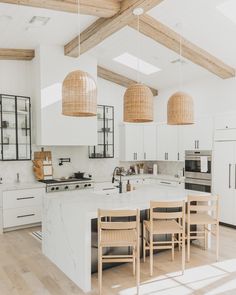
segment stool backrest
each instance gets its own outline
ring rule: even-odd
[[[150,226],[152,231],[152,229],[154,220],[178,220],[178,223],[182,223],[184,226],[185,220],[185,200],[180,200],[182,201],[151,201],[150,204]],[[166,210],[164,212],[159,210],[164,210],[162,209]]]
[[[188,210],[188,214],[195,212],[196,213],[209,213],[217,219],[219,218],[219,196],[211,195],[206,195],[208,196],[202,195],[189,195],[188,198],[187,206]]]
[[[124,230],[139,229],[140,215],[140,213],[138,209],[134,210],[108,210],[98,209],[98,230]]]

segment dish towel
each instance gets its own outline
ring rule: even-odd
[[[208,157],[206,156],[201,156],[200,159],[201,165],[201,169],[200,167],[201,172],[206,173],[208,170]]]

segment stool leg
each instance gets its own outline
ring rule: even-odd
[[[174,261],[174,234],[172,234],[172,261]]]
[[[99,295],[102,295],[102,248],[100,245],[98,248],[98,283],[99,291]]]
[[[136,279],[137,291],[137,295],[139,295],[140,279],[140,258],[139,245],[137,245],[136,258]]]
[[[188,221],[187,226],[187,260],[189,263],[190,259],[190,236],[191,238],[190,231],[190,224]]]
[[[151,232],[150,234],[150,276],[154,275],[153,274],[153,236]]]
[[[133,275],[135,275],[136,269],[136,256],[135,249],[133,246]]]
[[[184,237],[185,233],[183,231],[182,236],[182,274],[184,274],[185,266],[185,235]]]
[[[219,259],[219,221],[216,225],[216,261],[220,260]]]
[[[144,222],[143,224],[143,259],[144,263],[146,259],[146,228]]]

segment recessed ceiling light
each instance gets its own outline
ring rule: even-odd
[[[221,4],[216,7],[222,14],[233,22],[236,23],[236,1],[234,0],[229,0]]]
[[[131,68],[144,74],[148,75],[161,71],[161,69],[133,55],[126,52],[126,53],[114,58],[113,60],[121,64]],[[139,62],[139,68],[138,65],[138,60]]]
[[[34,18],[33,16],[29,22],[31,25],[38,26],[45,26],[48,22],[51,19],[48,17],[38,16],[34,16]]]

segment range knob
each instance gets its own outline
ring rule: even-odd
[[[76,185],[75,188],[77,189],[81,186],[78,185]]]
[[[54,191],[56,189],[53,187],[52,186],[51,191]]]
[[[65,190],[68,190],[70,188],[67,186],[65,186]]]
[[[56,190],[59,190],[59,187],[56,187]]]
[[[91,184],[88,184],[89,187],[91,187]]]
[[[84,187],[87,187],[87,184],[84,184]]]

